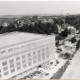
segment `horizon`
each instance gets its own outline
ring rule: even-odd
[[[64,15],[68,15],[66,14],[73,15],[79,15],[80,13],[80,8],[79,10],[80,5],[80,1],[0,1],[0,16],[3,15],[1,16],[12,15],[62,15],[60,14]]]

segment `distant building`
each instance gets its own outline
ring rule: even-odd
[[[53,23],[54,23],[53,19],[51,17],[50,19],[49,17],[48,22]]]
[[[2,26],[7,27],[9,24],[5,22],[5,23],[2,24]]]
[[[76,29],[72,26],[68,26],[68,29],[71,35],[75,35],[76,33]]]
[[[57,24],[58,32],[59,33],[63,32],[62,31],[62,30],[61,26]]]

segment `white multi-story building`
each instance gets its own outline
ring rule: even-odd
[[[55,37],[54,35],[50,36],[52,35],[47,36],[49,35],[41,35],[29,33],[19,32],[11,32],[13,33],[1,34],[0,37],[0,79],[6,79],[17,78],[15,79],[22,77],[27,74],[28,70],[29,70],[36,67],[37,66],[45,62],[55,58]]]

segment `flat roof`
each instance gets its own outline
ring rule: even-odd
[[[48,37],[49,35],[36,34],[32,33],[22,32],[10,32],[12,33],[8,33],[0,34],[0,49],[2,49],[4,47],[9,46],[15,44],[21,43],[23,42],[27,42],[30,41],[28,42],[32,41],[44,38]]]

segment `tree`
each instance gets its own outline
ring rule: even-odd
[[[66,37],[67,37],[69,33],[68,34],[68,29],[66,27],[65,30],[60,33],[59,36]]]
[[[71,43],[75,43],[77,41],[75,37],[71,38]]]
[[[7,32],[11,32],[16,31],[16,28],[14,24],[12,23],[11,23],[5,28],[7,28]]]
[[[76,45],[76,50],[78,50],[80,46],[80,41],[79,39]]]
[[[3,26],[1,24],[0,28],[0,32],[2,30]]]

